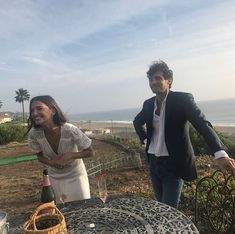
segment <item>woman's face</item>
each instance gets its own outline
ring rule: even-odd
[[[38,125],[43,126],[49,123],[52,123],[53,121],[53,117],[55,113],[55,110],[48,107],[47,105],[40,101],[33,101],[31,105],[31,116],[35,124]]]

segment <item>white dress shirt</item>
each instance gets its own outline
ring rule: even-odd
[[[153,118],[153,133],[151,139],[151,140],[148,151],[149,154],[153,154],[158,157],[161,156],[169,156],[165,141],[165,111],[167,94],[166,96],[162,103],[160,114],[160,116],[159,117],[156,113],[157,107],[157,103],[156,98],[154,103]],[[221,158],[224,157],[229,157],[228,154],[223,150],[221,150],[214,153],[215,159]]]
[[[153,134],[151,140],[151,142],[149,146],[148,153],[153,154],[157,156],[169,156],[169,155],[165,142],[165,115],[166,97],[162,103],[160,114],[160,116],[159,116],[156,114],[157,106],[156,98],[154,103],[153,120],[153,130],[154,128]]]

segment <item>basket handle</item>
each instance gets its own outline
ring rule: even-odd
[[[36,208],[34,213],[31,218],[34,228],[34,230],[38,230],[37,229],[35,221],[36,218],[40,212],[41,211],[43,210],[52,208],[53,210],[53,214],[55,209],[61,214],[61,213],[57,208],[54,201],[51,202],[47,203],[45,203],[41,205]]]
[[[59,217],[61,220],[62,221],[64,220],[64,216],[63,215],[60,211],[56,206],[54,202],[53,201],[49,203],[45,203],[41,205],[36,208],[34,213],[27,222],[25,222],[23,226],[23,230],[27,230],[30,225],[33,225],[34,231],[37,231],[38,230],[36,226],[35,220],[40,211],[44,209],[52,208],[53,209],[53,213],[54,215],[55,211],[57,211],[60,217]],[[42,214],[44,216],[48,214]],[[24,231],[23,233],[25,233]]]
[[[56,207],[55,202],[53,201],[51,202],[42,204],[36,208],[34,213],[32,217],[33,219],[34,215],[36,217],[41,210],[42,212],[42,210],[51,208],[55,209]]]

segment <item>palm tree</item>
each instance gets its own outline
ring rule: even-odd
[[[15,99],[16,102],[22,103],[23,118],[23,122],[25,122],[25,116],[24,105],[24,101],[28,101],[30,97],[30,95],[28,91],[25,89],[21,88],[15,91],[16,94]]]

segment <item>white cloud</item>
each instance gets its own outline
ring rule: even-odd
[[[142,100],[151,94],[145,76],[146,71],[151,61],[160,58],[167,61],[173,69],[175,74],[174,89],[193,92],[198,99],[202,100],[229,97],[234,97],[234,82],[233,75],[235,71],[235,14],[234,16],[235,6],[232,1],[216,1],[212,3],[208,1],[193,1],[189,4],[187,0],[179,3],[172,1],[144,1],[136,0],[128,1],[124,0],[108,1],[75,1],[46,1],[12,0],[11,2],[0,1],[0,78],[2,90],[0,98],[5,103],[13,110],[21,107],[15,104],[9,94],[22,87],[28,89],[32,96],[40,94],[52,94],[65,105],[73,106],[73,110],[85,110],[87,106],[98,110],[113,109],[121,107],[132,107],[139,106]],[[213,84],[213,89],[209,92],[201,86],[210,88]],[[71,99],[77,100],[69,104]],[[107,91],[110,97],[107,101]]]

